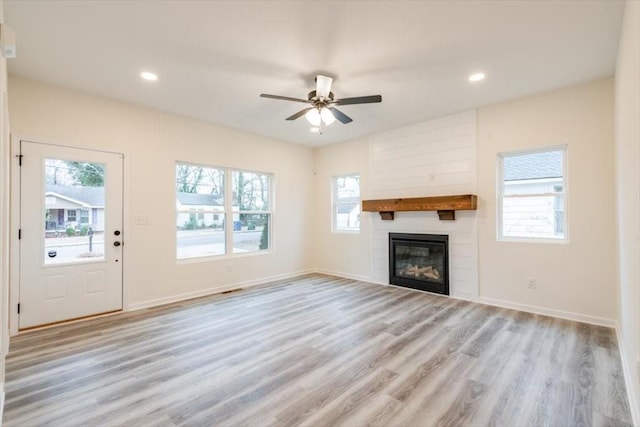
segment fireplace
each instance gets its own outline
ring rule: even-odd
[[[389,283],[396,285],[442,294],[449,295],[448,240],[448,235],[389,233]]]

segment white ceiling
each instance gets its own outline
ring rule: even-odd
[[[624,5],[623,1],[514,1],[197,1],[5,0],[5,22],[17,32],[17,58],[9,61],[9,72],[16,74],[297,143],[319,145],[346,140],[509,99],[511,99],[613,74]],[[339,107],[355,121],[346,125],[336,122],[321,135],[311,133],[304,117],[293,122],[283,120],[306,105],[258,97],[261,92],[303,98],[314,88],[313,78],[319,71],[335,77],[333,91],[337,98],[381,94],[383,103]],[[482,84],[468,84],[467,75],[476,70],[483,70],[488,76]],[[139,72],[150,69],[160,76],[155,84],[141,81]]]

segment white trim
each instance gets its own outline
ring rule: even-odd
[[[52,191],[45,191],[45,196],[49,195],[50,196],[54,196],[65,200],[74,203],[78,205],[82,208],[90,208],[91,206],[83,202],[63,195]],[[66,208],[63,209],[67,210]],[[80,209],[79,207],[78,210]]]
[[[617,328],[617,320],[594,316],[542,307],[524,304],[484,297],[480,297],[474,300],[471,294],[466,292],[458,292],[447,295],[443,295],[432,293],[429,294],[453,298],[488,305],[511,309],[559,318],[606,327]],[[318,268],[314,272],[321,274],[326,274],[386,286],[396,286],[386,283],[378,282],[369,277],[340,272]],[[403,289],[413,289],[407,288],[403,287]],[[427,292],[425,291],[416,290],[422,292]],[[619,343],[621,338],[618,338]]]
[[[359,234],[361,229],[361,221],[359,221],[357,229],[355,228],[338,228],[337,223],[337,206],[342,203],[347,204],[344,202],[338,202],[337,197],[337,184],[338,178],[345,178],[349,177],[352,178],[357,177],[358,183],[358,204],[361,204],[362,198],[362,191],[360,179],[360,172],[355,172],[351,173],[334,175],[331,178],[331,232],[341,234],[341,233],[348,234]],[[360,213],[362,213],[361,206],[360,207]]]
[[[10,188],[10,254],[9,313],[9,336],[15,336],[19,334],[19,319],[17,311],[17,306],[19,302],[20,278],[20,242],[18,238],[18,230],[21,226],[20,221],[20,194],[21,190],[19,158],[21,141],[65,148],[113,154],[122,156],[122,187],[122,225],[123,241],[130,233],[131,229],[129,221],[130,216],[128,203],[130,190],[128,183],[129,176],[128,151],[117,152],[82,146],[67,145],[53,141],[46,142],[38,138],[30,138],[12,134],[10,148]],[[122,311],[127,311],[128,305],[128,290],[127,279],[131,262],[127,263],[125,259],[126,250],[123,245],[122,286]]]
[[[11,190],[10,193],[10,271],[9,296],[9,332],[10,336],[18,335],[18,320],[17,305],[19,301],[20,267],[20,242],[18,239],[18,230],[20,227],[20,169],[18,156],[20,153],[20,143],[21,139],[13,134],[11,138],[10,157]]]
[[[453,291],[455,292],[451,292],[449,296],[453,298],[467,301],[472,302],[478,302],[476,297],[474,300],[474,296],[469,292]]]
[[[3,381],[1,384],[0,382],[0,387],[2,391],[0,393],[0,425],[1,425],[3,417],[3,413],[5,400],[4,383]]]
[[[560,310],[537,306],[496,299],[484,297],[480,297],[477,302],[483,304],[522,311],[537,314],[575,321],[590,324],[614,328],[616,325],[616,321],[612,319],[588,315]]]
[[[318,269],[318,268],[313,271],[319,274],[323,274],[345,278],[378,285],[395,287],[418,292],[426,293],[437,296],[452,298],[471,302],[475,302],[471,293],[465,292],[456,292],[449,295],[439,294],[412,288],[380,282],[376,281],[370,277],[355,275],[347,273],[324,269]]]
[[[624,341],[623,341],[620,329],[620,325],[618,321],[616,321],[615,328],[620,357],[623,370],[623,374],[625,381],[625,385],[627,392],[628,402],[630,409],[632,420],[632,424],[635,426],[640,426],[640,409],[637,404],[638,401],[635,392],[631,370],[631,366],[626,357],[626,353],[624,350]],[[640,377],[640,372],[638,374]]]
[[[497,154],[496,187],[496,240],[499,242],[506,242],[513,241],[527,243],[569,243],[570,239],[569,230],[568,176],[569,174],[568,170],[569,144],[562,144],[553,146],[502,152]],[[562,238],[554,238],[539,236],[534,237],[520,236],[507,236],[503,235],[503,204],[505,198],[534,197],[557,196],[563,195],[564,211],[564,230]],[[563,155],[562,161],[563,175],[561,181],[563,191],[558,193],[541,193],[505,195],[505,191],[504,170],[504,158],[519,156],[530,154],[549,152],[550,151],[562,151]],[[507,181],[511,184],[515,181]]]
[[[244,281],[190,292],[178,294],[166,297],[134,303],[129,303],[127,311],[134,311],[157,306],[173,303],[220,293],[231,290],[241,288],[246,288],[264,284],[269,282],[291,278],[313,273],[314,269],[308,269],[299,271]]]
[[[325,269],[317,268],[312,271],[315,273],[322,274],[355,280],[363,282],[381,284],[386,285],[382,283],[377,283],[373,281],[370,277],[361,275],[357,275]]]

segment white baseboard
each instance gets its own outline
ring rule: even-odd
[[[126,311],[133,311],[173,303],[195,298],[207,296],[220,293],[231,290],[241,288],[246,288],[267,283],[269,282],[291,278],[308,274],[314,273],[314,269],[308,269],[295,272],[277,275],[228,284],[221,286],[190,292],[178,294],[166,297],[129,304]]]
[[[387,283],[376,281],[370,277],[357,275],[341,272],[331,270],[321,269],[316,269],[315,272],[321,274],[325,274],[333,276],[345,278],[384,286],[395,286]],[[468,301],[472,301],[474,300],[473,296],[469,293],[465,292],[453,292],[449,295],[442,295],[431,293],[429,294],[435,295]],[[422,290],[405,287],[401,287],[402,289],[414,291],[419,292],[427,292]]]
[[[331,270],[323,269],[319,269],[317,268],[312,271],[316,273],[323,274],[344,278],[360,281],[366,282],[373,283],[370,277],[341,272]]]
[[[518,303],[502,300],[484,297],[479,297],[478,302],[483,304],[512,309],[531,313],[549,316],[601,326],[615,328],[616,324],[615,320],[611,319],[560,310]]]
[[[638,409],[636,393],[633,382],[633,376],[631,371],[632,361],[627,360],[624,346],[624,342],[621,335],[619,323],[616,321],[615,329],[620,355],[625,381],[625,385],[627,392],[632,419],[632,424],[635,426],[640,426],[640,407]]]
[[[471,293],[463,292],[453,292],[447,297],[468,301],[506,308],[554,317],[602,326],[615,328],[616,324],[615,320],[559,310],[502,300],[483,297],[476,298]],[[376,281],[370,277],[355,275],[347,273],[318,268],[314,272],[376,284],[387,286],[391,286],[389,284]],[[406,290],[412,288],[402,288]]]
[[[4,383],[3,381],[1,384],[0,382],[0,426],[2,425],[3,413],[5,400]]]

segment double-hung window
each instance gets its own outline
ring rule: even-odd
[[[358,232],[360,228],[361,202],[360,197],[360,178],[358,174],[352,174],[348,175],[333,176],[333,187],[332,191],[333,199],[333,232]]]
[[[177,259],[183,259],[226,255],[269,250],[271,246],[269,233],[272,217],[272,178],[271,174],[224,168],[178,163],[176,167],[176,195]]]
[[[566,211],[567,197],[566,160],[566,146],[562,146],[533,151],[505,153],[500,154],[498,158],[498,239],[503,240],[548,241],[566,241],[568,236]]]
[[[271,174],[236,170],[232,170],[232,193],[234,198],[232,208],[234,221],[233,234],[233,253],[241,253],[253,251],[266,250],[270,248],[270,237],[269,233],[271,218]]]
[[[177,259],[222,255],[226,253],[225,222],[225,170],[220,168],[181,163],[177,163],[176,168],[176,199]]]

